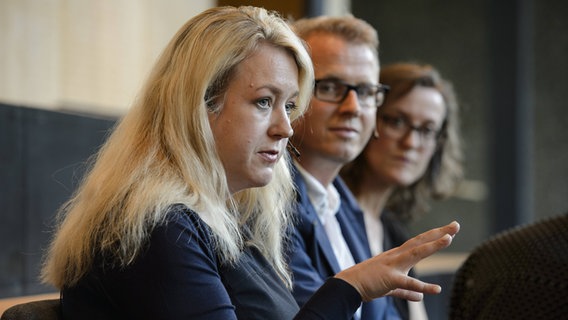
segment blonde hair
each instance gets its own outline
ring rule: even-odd
[[[445,103],[446,113],[440,133],[438,143],[424,175],[410,186],[396,188],[387,201],[386,208],[392,210],[403,221],[411,221],[429,210],[429,198],[442,199],[449,196],[463,177],[463,163],[462,145],[459,127],[459,107],[452,83],[442,78],[438,71],[430,65],[426,65],[414,63],[394,63],[382,67],[380,74],[380,82],[391,87],[386,97],[383,106],[377,111],[377,117],[381,116],[381,110],[390,103],[409,93],[414,87],[418,86],[434,88],[441,93]],[[359,182],[361,177],[367,174],[368,166],[363,152],[353,161],[342,168],[341,175],[354,194],[357,197],[361,192]]]
[[[307,18],[298,20],[293,23],[293,30],[303,39],[307,39],[310,35],[322,33],[335,35],[349,43],[366,45],[371,49],[378,60],[378,53],[379,41],[377,32],[375,28],[365,21],[350,15],[346,15],[341,17],[329,16],[320,16],[312,18]]]
[[[160,56],[139,97],[129,112],[119,123],[94,160],[94,164],[73,197],[60,209],[58,230],[50,246],[42,272],[42,280],[59,288],[72,286],[89,271],[96,255],[103,255],[106,262],[116,266],[127,266],[135,260],[153,228],[164,221],[167,210],[172,204],[181,203],[198,213],[212,230],[217,253],[223,263],[230,263],[236,260],[244,245],[241,231],[245,225],[253,233],[247,244],[257,246],[284,280],[290,285],[290,278],[282,253],[282,238],[289,219],[289,204],[293,202],[293,186],[288,167],[288,158],[283,159],[275,166],[273,180],[263,187],[249,189],[230,195],[224,169],[217,154],[207,115],[213,109],[222,108],[223,93],[237,65],[253,53],[263,42],[283,48],[293,56],[299,71],[299,108],[291,114],[291,120],[300,117],[308,103],[313,83],[313,71],[310,58],[302,42],[276,13],[253,7],[219,7],[210,9],[189,20],[176,34]]]

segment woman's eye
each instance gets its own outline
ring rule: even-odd
[[[424,137],[429,137],[427,138],[433,137],[437,134],[437,130],[436,130],[432,128],[427,127],[423,127],[419,129],[419,133]]]
[[[271,103],[270,99],[268,98],[263,98],[258,100],[257,99],[256,104],[257,106],[262,109],[267,109],[271,107],[270,103]]]
[[[286,111],[287,114],[289,115],[295,110],[298,108],[295,102],[290,102],[285,105]]]

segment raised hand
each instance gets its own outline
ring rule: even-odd
[[[455,221],[447,225],[427,231],[409,240],[399,247],[389,250],[340,272],[335,276],[351,284],[360,294],[364,302],[386,295],[390,295],[414,301],[421,301],[424,293],[431,294],[437,294],[441,292],[441,286],[434,284],[430,284],[408,276],[409,270],[421,260],[450,245],[454,236],[459,232],[460,225]]]

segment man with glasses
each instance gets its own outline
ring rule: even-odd
[[[296,226],[291,235],[289,253],[294,284],[293,293],[298,303],[303,305],[324,281],[338,272],[371,257],[362,212],[353,196],[338,176],[341,167],[353,159],[360,153],[375,130],[376,110],[383,102],[387,88],[379,83],[378,35],[375,29],[367,23],[351,16],[341,17],[321,17],[298,20],[293,26],[298,35],[305,40],[310,49],[316,78],[313,96],[308,110],[304,116],[293,124],[294,132],[291,142],[295,155],[293,173],[298,192]],[[400,315],[389,296],[363,304],[354,317],[361,319],[399,319]]]

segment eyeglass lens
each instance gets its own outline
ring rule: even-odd
[[[359,101],[363,106],[370,107],[378,107],[383,103],[385,94],[387,87],[380,85],[363,84],[355,86],[347,84],[337,80],[316,80],[314,92],[315,97],[323,101],[339,103],[343,101],[347,96],[350,90],[354,90],[356,93]]]
[[[401,116],[379,115],[378,128],[381,134],[393,139],[400,139],[414,131],[418,134],[421,144],[429,146],[435,144],[440,130],[427,125],[423,126],[413,126],[406,117]]]

